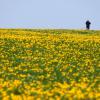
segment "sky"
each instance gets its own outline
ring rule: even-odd
[[[51,28],[56,29],[54,28],[67,29],[85,29],[85,24],[86,20],[90,20],[91,22],[91,29],[95,30],[100,30],[100,11],[99,13],[100,7],[100,0],[0,0],[0,28]]]

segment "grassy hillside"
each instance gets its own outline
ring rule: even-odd
[[[21,29],[0,29],[0,100],[50,100],[62,100],[71,99],[75,100],[80,99],[84,99],[89,100],[94,99],[99,100],[100,95],[99,91],[100,91],[99,87],[100,75],[100,41],[100,31],[96,31],[74,30],[43,30]]]

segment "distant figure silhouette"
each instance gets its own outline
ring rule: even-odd
[[[90,25],[91,23],[88,19],[86,22],[86,29],[89,30],[90,29]]]

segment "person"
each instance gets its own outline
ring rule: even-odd
[[[86,29],[89,30],[90,29],[90,25],[91,23],[88,19],[86,22]]]

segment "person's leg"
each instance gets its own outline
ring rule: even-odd
[[[90,29],[90,25],[88,25],[88,31]]]
[[[86,29],[89,30],[90,28],[90,26],[88,25],[86,25]]]
[[[86,29],[88,30],[88,25],[86,25]]]

